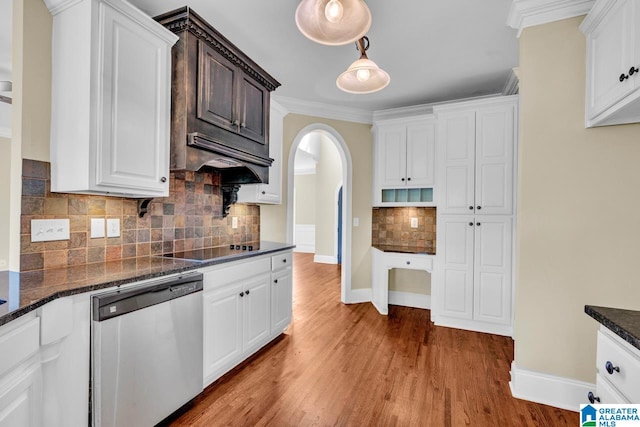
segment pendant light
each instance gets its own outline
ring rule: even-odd
[[[356,41],[365,35],[370,28],[372,20],[370,11],[366,4],[363,0],[302,0],[296,9],[295,18],[297,27],[306,37],[318,43],[326,45],[343,45]]]
[[[369,39],[365,36],[358,40],[356,44],[361,54],[360,58],[349,66],[349,68],[338,77],[336,83],[339,89],[349,93],[360,94],[364,94],[376,92],[386,87],[390,82],[390,78],[389,74],[380,68],[366,56],[366,51],[369,47]]]

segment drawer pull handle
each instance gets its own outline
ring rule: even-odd
[[[238,295],[241,297],[243,297],[245,295],[244,292],[242,292]]]
[[[599,397],[594,395],[593,392],[590,391],[588,394],[588,398],[589,402],[593,404],[597,401],[598,402],[602,401],[601,400]]]
[[[250,290],[247,290],[246,293],[246,295],[249,295],[250,294]]]
[[[277,278],[276,280],[275,278],[274,283],[277,284],[278,282]]]
[[[607,361],[605,364],[605,368],[608,374],[612,375],[615,372],[620,372],[620,368],[618,366],[614,366],[610,361]]]
[[[629,71],[629,75],[632,76],[636,73],[640,72],[638,71],[640,70],[636,67],[632,66]]]
[[[624,74],[623,72],[619,77],[619,81],[622,82],[624,82],[627,78],[628,80],[629,76]]]

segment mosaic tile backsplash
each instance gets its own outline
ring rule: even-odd
[[[143,218],[139,218],[137,212],[138,199],[59,193],[50,193],[50,163],[24,159],[23,164],[21,230],[21,271],[27,271],[94,263],[210,247],[215,247],[260,241],[260,208],[254,205],[233,205],[228,217],[222,219],[222,194],[220,186],[220,175],[216,172],[172,172],[170,176],[170,196],[165,198],[156,198],[149,204],[148,212]],[[70,240],[45,242],[31,242],[31,219],[70,219]],[[120,219],[121,236],[116,238],[90,238],[90,218]],[[232,219],[235,215],[238,219],[238,229],[232,229]]]
[[[373,208],[372,213],[372,246],[383,245],[409,247],[414,247],[435,253],[436,245],[436,208],[428,207],[394,207],[392,208]],[[410,217],[418,217],[418,228],[410,228]]]

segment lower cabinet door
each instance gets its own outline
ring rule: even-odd
[[[292,315],[292,272],[290,268],[277,273],[272,276],[271,287],[271,333],[273,334],[281,332],[290,324]]]
[[[264,274],[243,282],[242,285],[244,290],[243,303],[244,333],[244,352],[252,352],[263,345],[269,337],[270,333],[270,274]]]
[[[243,345],[242,310],[243,298],[239,295],[244,291],[241,283],[227,286],[203,294],[204,306],[204,368],[205,386],[216,379],[237,363],[243,357]]]
[[[26,366],[24,365],[16,369],[0,381],[0,387],[2,390],[0,393],[0,427],[34,427],[42,425],[42,377],[39,358],[35,358],[34,362]]]

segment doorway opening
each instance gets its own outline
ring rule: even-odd
[[[333,128],[324,124],[312,124],[301,130],[294,140],[289,155],[288,181],[287,214],[287,241],[297,244],[296,252],[314,252],[314,263],[341,264],[341,301],[347,304],[350,300],[351,286],[351,232],[350,222],[352,202],[351,187],[351,177],[352,165],[349,150],[342,136]]]

